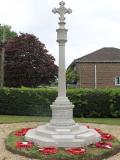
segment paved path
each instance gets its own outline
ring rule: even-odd
[[[26,127],[35,127],[42,123],[37,122],[34,122],[30,123],[21,123],[5,124],[0,124],[0,160],[31,160],[28,158],[26,158],[10,152],[5,149],[5,145],[4,143],[5,139],[10,132],[15,130],[18,129]],[[97,124],[87,124],[90,125],[92,127],[101,128],[103,130],[112,134],[120,140],[120,126],[112,126],[100,124],[99,125]],[[116,155],[106,160],[120,160],[120,153]]]

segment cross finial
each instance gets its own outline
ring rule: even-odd
[[[64,15],[67,13],[69,14],[73,12],[72,11],[69,7],[67,10],[64,6],[65,6],[65,2],[62,1],[59,3],[60,7],[59,8],[55,8],[51,11],[54,13],[58,13],[60,16],[59,21],[60,19],[60,22],[64,23],[65,19]]]

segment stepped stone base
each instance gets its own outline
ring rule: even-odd
[[[47,124],[38,127],[34,129],[29,130],[25,136],[26,140],[34,142],[34,144],[35,144],[41,147],[49,146],[64,147],[82,147],[86,146],[90,144],[92,144],[98,141],[100,141],[100,136],[95,130],[91,129],[89,129],[83,125],[80,125],[76,124],[73,126],[65,128],[59,127],[54,127],[49,124]]]
[[[51,106],[52,110],[52,119],[49,124],[38,126],[37,128],[29,130],[25,136],[25,138],[26,140],[34,142],[34,144],[35,144],[41,147],[49,146],[64,147],[83,147],[96,142],[100,141],[100,136],[95,130],[91,129],[89,129],[85,126],[76,124],[74,120],[73,119],[73,107],[74,107],[67,97],[58,97],[55,101]]]

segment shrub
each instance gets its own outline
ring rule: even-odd
[[[83,89],[85,90],[81,89],[83,90],[78,89],[78,90],[74,91],[76,90],[71,90],[69,94],[70,95],[69,97],[74,104],[75,105],[74,112],[74,116],[77,117],[110,117],[112,116],[110,110],[110,93],[106,90],[96,90],[92,89],[94,90]]]
[[[111,103],[110,107],[111,113],[113,117],[120,117],[120,90],[118,89],[114,90],[112,90],[111,95],[112,99],[111,97]]]
[[[24,88],[17,89],[13,88],[3,88],[5,89],[0,89],[0,114],[9,115],[22,115],[47,116],[51,116],[51,111],[50,106],[53,102],[57,96],[57,89],[43,88],[36,89]],[[74,117],[98,117],[100,118],[105,117],[103,118],[110,117],[120,117],[120,106],[119,108],[120,100],[120,89],[69,89],[67,93],[67,95],[72,103],[75,105],[73,112],[74,113]]]
[[[49,89],[26,89],[28,88],[20,89],[9,89],[5,88],[7,89],[1,89],[0,92],[0,114],[15,115],[33,115],[50,116],[51,114],[50,105],[54,100],[56,96],[57,92],[57,91]]]

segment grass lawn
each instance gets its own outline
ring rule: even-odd
[[[75,121],[81,123],[94,123],[101,124],[114,125],[120,125],[120,118],[75,118]]]
[[[0,115],[0,124],[10,123],[14,123],[27,122],[47,122],[52,118],[48,117],[32,116],[15,116],[11,115],[13,116],[5,115]],[[75,118],[75,121],[81,123],[94,123],[101,124],[116,125],[120,125],[120,118]]]

